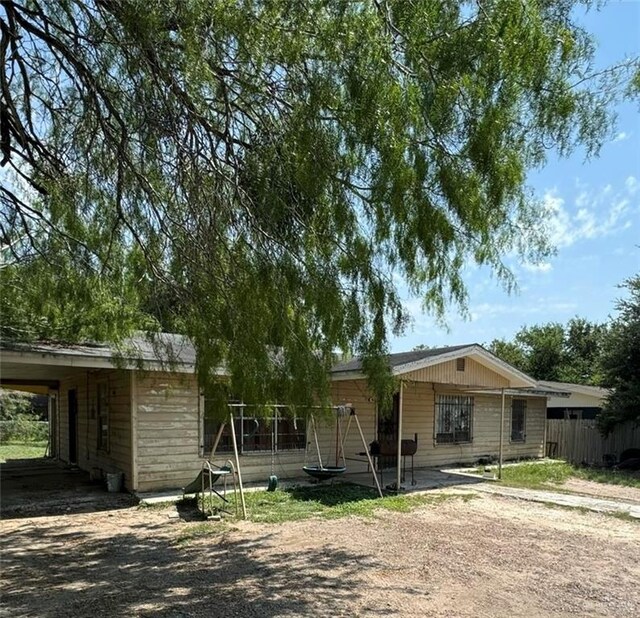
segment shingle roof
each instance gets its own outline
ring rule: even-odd
[[[420,350],[391,354],[387,356],[389,364],[391,369],[411,363],[417,362],[428,358],[432,358],[466,348],[472,347],[478,344],[465,344],[460,345]],[[332,369],[332,373],[358,372],[362,371],[362,358],[355,358],[346,362],[335,365]]]
[[[607,389],[595,386],[572,383],[553,381],[539,381],[539,384],[553,389],[562,390],[560,391],[576,392],[601,398],[606,397],[609,392]]]
[[[4,350],[72,358],[103,359],[116,361],[120,359],[131,362],[154,363],[176,363],[182,365],[195,365],[196,359],[196,350],[187,338],[181,335],[169,333],[158,333],[151,337],[139,335],[127,339],[119,346],[103,343],[66,344],[51,342],[0,342],[0,348]]]

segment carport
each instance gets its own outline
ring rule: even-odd
[[[51,458],[9,460],[0,464],[0,481],[2,492],[2,508],[0,514],[1,519],[11,519],[19,517],[32,517],[44,515],[56,515],[74,512],[91,512],[128,507],[136,501],[130,494],[107,493],[103,483],[90,480],[89,473]]]
[[[31,512],[35,510],[74,510],[83,505],[99,510],[108,495],[101,478],[112,471],[130,474],[131,448],[131,435],[127,425],[130,414],[129,372],[116,369],[112,350],[104,345],[65,346],[47,343],[24,344],[3,342],[0,354],[0,384],[3,388],[48,396],[49,437],[46,458],[11,460],[1,465],[3,517],[10,512]],[[112,495],[105,504],[111,504],[115,501]]]

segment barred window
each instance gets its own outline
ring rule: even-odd
[[[511,442],[524,442],[526,437],[526,405],[527,403],[525,399],[512,399],[511,416]]]
[[[441,444],[472,442],[472,424],[474,400],[472,396],[456,395],[438,395],[436,398],[436,443]]]

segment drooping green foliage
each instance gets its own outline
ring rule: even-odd
[[[540,231],[540,207],[525,187],[526,170],[543,164],[550,147],[566,155],[577,143],[593,154],[610,126],[606,108],[615,84],[589,79],[593,40],[573,22],[573,9],[591,2],[414,0],[392,2],[331,0],[145,0],[6,0],[0,9],[2,72],[0,225],[4,259],[2,323],[3,337],[120,338],[135,328],[168,328],[189,334],[198,349],[200,374],[204,382],[223,361],[231,372],[230,390],[251,401],[307,402],[327,394],[326,372],[335,349],[365,355],[367,370],[381,392],[389,377],[381,360],[390,331],[400,332],[407,321],[394,284],[398,275],[437,314],[451,301],[463,306],[467,297],[460,270],[467,259],[490,266],[509,289],[514,283],[501,258],[511,251],[534,260],[550,251]],[[625,71],[604,74],[617,84]]]
[[[590,322],[583,318],[576,317],[568,321],[566,325],[551,323],[520,328],[512,341],[494,340],[487,346],[496,355],[537,379],[573,383],[598,385],[602,378],[600,364],[602,349],[607,337],[607,329],[605,325]]]
[[[629,421],[640,423],[640,275],[636,275],[623,283],[628,293],[628,297],[618,301],[617,305],[618,315],[612,323],[604,348],[602,357],[603,385],[611,389],[603,410],[598,419],[601,429],[606,433],[610,432],[616,425]]]

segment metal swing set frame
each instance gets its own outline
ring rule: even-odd
[[[234,408],[248,408],[248,404],[228,404],[229,414],[228,420],[221,423],[208,459],[204,461],[201,473],[201,491],[204,497],[206,489],[211,496],[220,494],[212,488],[216,479],[224,475],[226,495],[226,474],[231,473],[234,481],[234,494],[236,490],[236,475],[237,477],[237,488],[239,492],[243,519],[247,519],[247,513],[238,446],[234,422]],[[332,478],[346,472],[346,460],[344,452],[344,448],[353,420],[357,428],[379,496],[383,498],[383,493],[356,411],[351,404],[332,407],[336,412],[336,466],[325,466],[322,461],[315,418],[310,414],[310,423],[313,433],[318,459],[318,466],[303,466],[304,472],[319,480],[324,480]],[[229,472],[218,469],[214,470],[212,462],[227,423],[230,425],[235,465],[229,460],[230,468]],[[347,426],[343,436],[341,433],[340,418],[349,412]],[[305,460],[309,443],[308,438],[305,448]],[[289,406],[273,405],[277,408],[285,408]],[[338,461],[341,456],[343,466],[339,466]],[[205,483],[205,476],[208,481],[208,488]]]
[[[379,496],[383,498],[383,493],[367,443],[355,409],[348,403],[347,405],[333,407],[336,412],[336,450],[334,466],[327,466],[323,464],[315,419],[313,415],[310,416],[310,423],[314,439],[318,461],[318,466],[303,465],[303,471],[319,481],[331,479],[346,472],[346,460],[344,448],[353,420],[355,422],[367,459]],[[349,412],[347,426],[343,436],[341,433],[340,418]],[[343,465],[338,465],[341,458]]]

